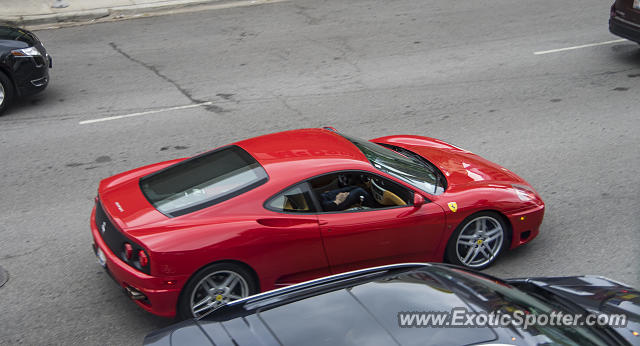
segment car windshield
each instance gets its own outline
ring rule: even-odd
[[[445,188],[445,181],[440,172],[430,163],[426,163],[424,158],[407,150],[406,152],[398,152],[384,146],[364,140],[351,137],[343,136],[359,148],[374,167],[382,171],[398,178],[427,193],[436,195],[442,193]]]
[[[250,300],[242,307],[243,311],[255,311],[257,316],[237,317],[232,307],[227,312],[208,314],[206,321],[220,321],[224,324],[246,327],[251,324],[225,320],[231,316],[263,323],[265,328],[252,325],[253,330],[267,330],[285,345],[362,345],[379,344],[422,345],[426,344],[442,345],[501,344],[508,336],[514,344],[549,345],[605,345],[612,340],[607,335],[596,330],[581,326],[564,326],[553,324],[524,326],[516,324],[494,325],[486,319],[482,322],[469,325],[468,319],[455,319],[461,325],[452,325],[454,319],[437,319],[409,320],[408,324],[403,324],[401,315],[422,314],[430,316],[445,315],[455,310],[483,313],[487,316],[512,315],[519,311],[524,315],[550,314],[552,310],[565,313],[570,311],[555,309],[544,300],[532,296],[500,280],[465,270],[441,266],[426,266],[420,269],[395,271],[387,274],[373,273],[343,281],[292,290],[288,293],[266,295],[263,299]]]
[[[140,186],[143,193],[154,207],[167,216],[177,216],[192,212],[215,204],[236,196],[252,189],[266,182],[268,178],[264,169],[252,156],[238,146],[229,146],[212,152],[206,153],[184,161],[141,179]]]
[[[4,26],[0,26],[0,40],[13,40],[20,41],[24,42],[30,46],[34,46],[38,41],[34,35],[27,31],[17,28],[10,27]]]
[[[522,291],[504,282],[478,274],[455,268],[448,269],[442,268],[434,268],[428,272],[435,277],[447,283],[448,288],[455,291],[457,295],[473,305],[481,306],[483,310],[504,313],[512,315],[515,311],[521,311],[528,315],[550,315],[552,311],[559,311],[559,307],[546,302]],[[580,326],[567,326],[549,324],[529,326],[525,329],[519,329],[522,334],[526,333],[537,338],[540,344],[589,345],[603,345],[607,344],[598,335],[588,328]],[[562,313],[570,313],[568,310]]]

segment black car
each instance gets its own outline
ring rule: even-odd
[[[199,319],[186,321],[149,334],[143,342],[147,345],[388,345],[546,344],[589,345],[640,344],[640,339],[636,331],[640,330],[640,292],[605,278],[592,276],[501,280],[481,273],[449,265],[413,264],[402,264],[367,269],[323,278],[248,297],[225,305]],[[503,325],[477,324],[466,325],[466,317],[455,324],[457,311],[464,312],[468,316],[481,315],[506,316],[526,316],[539,317],[544,315],[559,316],[583,316],[574,320],[584,322],[588,316],[605,313],[627,316],[623,327],[615,328],[610,325],[580,326],[550,325],[541,323],[525,326],[510,322]],[[419,316],[448,314],[449,318],[437,324],[419,323]]]
[[[612,6],[610,13],[609,28],[610,32],[618,36],[640,43],[640,0],[616,0]]]
[[[0,26],[0,115],[4,112],[15,97],[25,96],[39,92],[45,89],[49,82],[49,70],[52,66],[52,60],[39,39],[30,31],[18,28],[5,26]]]

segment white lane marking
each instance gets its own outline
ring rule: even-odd
[[[114,116],[94,119],[82,121],[79,122],[80,125],[90,124],[95,123],[126,118],[152,114],[170,111],[177,110],[187,109],[211,105],[214,103],[212,102],[202,102],[204,103],[192,104],[188,105],[178,106],[147,111]]]
[[[550,50],[534,52],[534,55],[539,55],[559,52],[585,48],[598,46],[623,42],[628,40],[625,39],[619,39],[615,40],[607,41],[604,42],[594,43],[576,46],[564,48]]]

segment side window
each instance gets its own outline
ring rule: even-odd
[[[383,177],[373,174],[362,172],[345,171],[326,175],[310,180],[310,186],[317,199],[320,203],[324,212],[341,211],[348,211],[410,206],[413,198],[413,192],[403,186]]]
[[[311,198],[307,183],[302,184],[299,184],[280,193],[270,199],[266,204],[267,208],[274,211],[295,212],[299,212],[303,213],[308,212],[316,212]]]

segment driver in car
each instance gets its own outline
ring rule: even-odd
[[[339,182],[342,187],[322,193],[321,196],[321,202],[322,206],[325,211],[343,211],[355,205],[358,206],[363,206],[374,207],[371,204],[372,200],[368,192],[361,187],[354,185],[348,185],[348,178],[341,175],[339,178]]]

